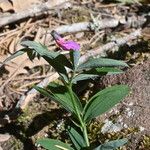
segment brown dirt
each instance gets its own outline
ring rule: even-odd
[[[71,8],[54,10],[51,15],[44,15],[40,18],[30,18],[7,26],[0,30],[0,63],[11,54],[20,48],[18,43],[23,39],[35,40],[44,44],[51,50],[58,50],[53,41],[48,34],[43,36],[42,29],[56,28],[62,25],[91,20],[90,15],[91,11],[96,18],[100,13],[102,18],[109,17],[109,15],[118,17],[125,16],[137,17],[140,13],[144,15],[144,14],[148,13],[148,6],[142,6],[131,5],[133,6],[120,5],[113,3],[107,4],[103,4],[96,0],[92,0],[90,1],[74,1],[75,5],[73,4]],[[128,84],[132,89],[132,94],[128,97],[125,100],[121,105],[118,105],[118,109],[123,110],[127,110],[125,113],[121,114],[123,119],[124,124],[126,124],[130,127],[144,127],[144,130],[138,135],[140,139],[142,134],[149,134],[150,128],[150,123],[148,119],[150,114],[149,110],[150,84],[150,63],[147,61],[142,64],[127,70],[125,74],[115,76],[111,76],[102,78],[97,88],[103,88],[115,84]],[[35,149],[35,144],[36,137],[44,137],[47,132],[53,133],[54,131],[59,137],[59,133],[55,129],[58,119],[61,123],[62,118],[62,114],[56,110],[53,114],[54,117],[49,116],[57,106],[51,107],[51,103],[43,101],[44,97],[37,97],[36,101],[32,101],[28,111],[23,113],[23,117],[19,118],[17,121],[0,128],[0,133],[4,134],[7,132],[13,136],[10,140],[0,144],[4,150],[12,149],[11,150]],[[8,64],[0,72],[0,117],[12,110],[22,95],[26,95],[26,92],[30,90],[32,86],[48,76],[51,71],[51,68],[41,61],[36,61],[34,64],[28,60],[26,60],[27,56],[23,56],[23,60],[21,57],[17,58]],[[135,24],[129,27],[120,26],[114,29],[107,29],[97,32],[82,32],[81,36],[80,33],[66,35],[66,39],[74,39],[78,41],[82,48],[81,53],[85,53],[92,48],[98,47],[102,44],[109,42],[114,37],[118,37],[131,32],[133,28],[137,28],[140,26]],[[140,51],[136,48],[130,48],[136,53],[130,53],[129,62],[132,58],[132,64],[138,63],[135,60],[139,62],[139,58],[144,54]],[[148,23],[144,25],[143,36],[144,40],[148,41],[150,39]],[[134,138],[132,138],[132,147],[136,147],[134,143]],[[129,117],[129,112],[134,112],[133,116]],[[54,123],[49,120],[50,117],[55,121]],[[48,128],[50,122],[53,126]],[[29,135],[25,135],[27,131],[29,131]],[[46,123],[42,120],[46,118]],[[108,117],[112,115],[108,113]],[[135,45],[138,43],[134,41]],[[57,115],[61,115],[58,118]],[[148,49],[144,47],[143,49]]]
[[[131,148],[132,150],[136,149],[137,145],[137,144],[141,139],[143,135],[150,135],[150,122],[149,118],[150,112],[150,61],[146,61],[139,65],[135,66],[132,68],[126,70],[124,74],[106,76],[101,78],[98,87],[102,89],[109,86],[119,84],[124,84],[128,85],[131,89],[131,91],[130,95],[125,98],[125,100],[110,112],[105,115],[104,119],[111,116],[115,114],[116,110],[117,110],[124,113],[121,113],[121,116],[123,124],[128,126],[130,128],[137,128],[139,132],[135,134],[131,134],[131,141],[132,145]]]

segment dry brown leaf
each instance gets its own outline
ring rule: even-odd
[[[10,136],[9,134],[0,134],[0,142],[3,142],[9,140]]]
[[[13,8],[15,12],[20,12],[18,11],[24,10],[31,6],[33,4],[39,3],[41,1],[39,0],[11,0],[13,4]]]
[[[13,6],[12,5],[9,1],[10,0],[0,0],[0,9],[4,12],[8,11],[13,10]]]

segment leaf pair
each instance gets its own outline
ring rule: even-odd
[[[122,61],[115,60],[111,59],[98,58],[94,59],[90,59],[86,62],[82,64],[79,64],[80,52],[81,51],[70,51],[70,57],[71,63],[64,55],[57,53],[59,52],[48,51],[48,49],[43,45],[39,43],[32,41],[25,41],[20,44],[27,48],[24,48],[18,51],[6,59],[4,62],[5,63],[16,57],[25,53],[27,53],[27,54],[31,61],[32,60],[36,57],[41,58],[39,57],[43,57],[59,74],[63,79],[65,81],[66,81],[68,84],[69,80],[68,74],[65,67],[67,67],[74,71],[81,73],[79,74],[78,74],[73,78],[72,83],[75,84],[79,81],[83,80],[92,79],[93,79],[104,73],[108,73],[107,72],[110,74],[119,73],[121,72],[121,70],[114,68],[111,67],[121,67],[119,66],[125,67],[128,65]],[[87,71],[82,71],[84,70],[89,70]]]
[[[48,150],[74,150],[70,145],[62,142],[61,141],[52,139],[44,138],[45,139],[41,139],[37,140],[37,143],[41,146]],[[92,149],[95,150],[114,150],[122,146],[128,142],[129,141],[125,138],[123,139],[116,140],[108,142],[107,142],[98,146],[99,147]],[[83,148],[84,144],[85,144],[81,135],[79,135],[77,131],[72,128],[71,129],[69,132],[69,134],[76,148],[76,150],[81,150]]]
[[[73,114],[77,115],[75,110],[74,107],[73,103],[72,103],[70,94],[66,87],[55,83],[50,83],[52,84],[49,84],[47,88],[48,90],[45,89],[40,87],[35,86],[34,88],[38,91],[43,95],[48,97],[53,100],[59,104],[69,112]],[[79,111],[82,112],[83,108],[82,109],[82,105],[80,101],[74,92],[74,96],[76,104],[76,105]]]
[[[73,78],[72,83],[75,83],[75,85],[78,81],[90,79],[94,79],[98,77],[100,75],[109,74],[113,74],[122,73],[122,70],[115,68],[113,67],[126,67],[128,66],[125,62],[111,59],[101,58],[97,58],[95,59],[90,59],[86,62],[82,64],[76,66],[76,71],[80,72],[82,73],[80,73]]]
[[[83,114],[83,118],[85,122],[89,122],[92,119],[104,113],[110,109],[122,100],[128,94],[130,90],[128,86],[126,85],[117,85],[110,87],[103,90],[94,95],[88,102],[85,106],[83,110],[82,105],[80,101],[74,92],[74,95],[77,107],[82,114]],[[35,89],[39,91],[42,95],[47,96],[52,99],[56,102],[60,104],[62,106],[68,111],[72,113],[75,113],[74,107],[72,103],[70,94],[66,88],[67,87],[61,86],[63,85],[55,84],[54,83],[49,85],[48,86],[49,91],[39,87],[35,87]]]
[[[114,85],[116,86],[109,87],[99,92],[92,97],[85,106],[83,112],[83,118],[85,122],[89,122],[92,119],[104,113],[121,101],[128,94],[130,90],[128,86],[126,85]]]
[[[117,140],[110,141],[100,145],[97,147],[93,149],[93,148],[86,147],[86,144],[84,139],[83,138],[75,128],[71,127],[70,128],[69,126],[68,131],[70,138],[72,141],[76,149],[77,150],[87,149],[90,150],[88,149],[95,150],[115,150],[115,149],[120,147],[127,143],[128,141],[126,138]]]

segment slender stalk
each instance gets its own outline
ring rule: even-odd
[[[90,146],[89,140],[88,137],[86,125],[84,124],[85,125],[81,128],[83,128],[83,132],[84,138],[88,147]]]
[[[71,84],[68,86],[67,87],[71,96],[72,102],[76,113],[78,118],[81,125],[81,129],[83,133],[84,138],[87,146],[88,148],[90,146],[88,137],[86,125],[83,120],[80,113],[75,101],[75,100],[72,89],[72,84]]]
[[[68,87],[69,92],[71,97],[74,108],[78,118],[81,124],[82,127],[83,123],[83,122],[78,108],[76,104],[75,100],[72,89],[72,86],[71,83]]]

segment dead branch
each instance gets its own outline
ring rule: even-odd
[[[84,22],[76,23],[69,25],[64,25],[60,27],[59,26],[56,30],[57,32],[62,34],[67,33],[73,33],[81,31],[86,31],[100,29],[108,28],[112,28],[118,26],[119,22],[119,20],[118,20],[114,18],[115,19],[103,19],[98,21],[97,23],[93,22]]]
[[[55,3],[51,1],[48,1],[44,3],[40,4],[34,5],[31,7],[27,9],[17,13],[12,14],[5,16],[7,15],[3,16],[0,16],[0,27],[2,27],[6,25],[10,24],[23,19],[36,16],[40,16],[42,14],[46,13],[46,12],[51,10],[55,8],[56,6],[63,7],[64,7],[65,2],[68,2],[68,0],[63,0],[59,1],[55,1]]]
[[[136,17],[129,17],[125,19],[125,17],[119,18],[107,18],[99,20],[95,19],[95,18],[90,22],[81,22],[67,25],[63,25],[59,27],[58,26],[55,30],[59,33],[61,34],[68,33],[74,33],[84,31],[88,31],[92,30],[97,31],[102,29],[111,28],[117,27],[119,24],[126,25],[124,26],[138,28],[142,26],[147,20],[146,17],[142,16],[138,16]],[[51,33],[51,29],[49,29],[49,30],[44,33],[47,34]]]
[[[79,61],[80,63],[84,63],[86,61],[91,57],[99,55],[100,56],[105,55],[106,57],[106,52],[111,51],[112,48],[117,47],[118,47],[127,43],[132,40],[134,40],[141,36],[141,30],[137,30],[132,33],[122,38],[116,39],[116,40],[109,43],[101,47],[96,48],[95,50],[91,50],[81,57]],[[13,119],[17,118],[19,112],[25,108],[31,100],[32,99],[36,96],[38,92],[34,89],[32,89],[26,93],[26,95],[21,96],[21,97],[17,104],[15,109],[11,113],[7,115],[2,119],[0,119],[0,125],[4,125],[11,122]],[[38,86],[43,87],[47,86],[49,82],[51,82],[55,80],[59,77],[57,73],[53,73],[48,77],[46,78],[37,85]]]
[[[98,55],[102,56],[106,56],[106,54],[108,51],[112,51],[112,48],[117,47],[118,47],[125,44],[129,41],[133,40],[140,36],[141,36],[141,30],[139,30],[141,29],[137,30],[130,34],[122,38],[117,39],[111,42],[106,44],[101,47],[99,47],[93,50],[90,50],[89,52],[82,56],[81,57],[79,62],[82,63],[86,62],[90,57],[93,57]],[[115,52],[115,49],[114,50]]]

